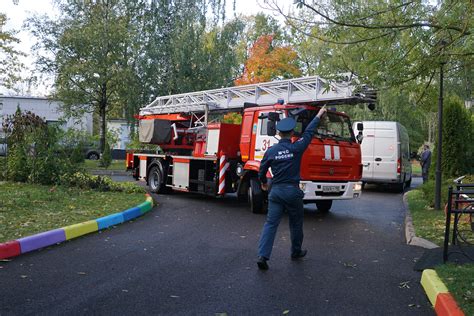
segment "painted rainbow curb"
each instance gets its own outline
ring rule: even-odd
[[[14,257],[28,252],[76,238],[90,233],[105,229],[109,227],[123,223],[143,215],[151,210],[153,206],[153,198],[148,194],[146,194],[146,201],[134,207],[121,212],[105,216],[97,219],[52,230],[6,242],[0,244],[0,259],[4,259]]]
[[[438,316],[465,316],[464,312],[460,309],[455,300],[437,274],[435,270],[429,269],[425,269],[422,274],[421,283],[431,303],[434,307],[435,311]]]

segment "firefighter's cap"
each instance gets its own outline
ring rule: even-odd
[[[278,122],[276,127],[278,131],[283,132],[289,132],[293,130],[296,126],[296,121],[292,118],[285,118]]]

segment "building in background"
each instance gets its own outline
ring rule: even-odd
[[[29,111],[41,117],[49,124],[58,124],[64,130],[72,128],[85,132],[92,136],[93,132],[93,113],[86,113],[80,118],[70,118],[66,119],[64,114],[61,109],[61,102],[42,97],[14,96],[4,96],[0,95],[0,156],[5,155],[6,147],[3,140],[5,136],[2,127],[3,119],[8,115],[13,115],[19,106],[22,112]],[[114,159],[124,159],[126,147],[130,140],[130,127],[125,120],[116,119],[118,120],[107,120],[107,126],[108,130],[113,132],[118,138],[117,143],[111,144],[112,154]]]
[[[19,107],[23,111],[29,111],[41,117],[49,124],[59,124],[64,129],[74,128],[78,130],[84,131],[91,135],[93,130],[93,121],[91,113],[86,113],[80,118],[70,119],[64,119],[64,114],[61,110],[61,102],[42,97],[12,96],[0,96],[0,136],[4,135],[1,124],[5,116],[14,114]]]
[[[110,144],[112,151],[112,155],[114,159],[125,159],[125,154],[127,145],[131,140],[131,131],[129,126],[126,120],[116,119],[112,120],[107,120],[107,129],[118,137],[117,142],[113,144]]]

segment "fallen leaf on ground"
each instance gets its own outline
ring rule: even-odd
[[[169,296],[172,298],[178,298],[181,296],[171,295]]]
[[[25,275],[20,275],[21,278],[27,278],[29,276]]]
[[[343,265],[346,267],[352,268],[356,268],[357,266],[357,264],[355,264],[348,262],[343,262]]]
[[[410,287],[408,284],[411,282],[409,281],[403,281],[405,282],[400,282],[399,284],[399,288],[405,288],[409,289]]]
[[[82,275],[86,275],[86,273],[84,272],[77,272],[77,274]]]
[[[282,314],[285,315],[289,313],[291,311],[289,310],[285,310],[285,312],[284,310]]]

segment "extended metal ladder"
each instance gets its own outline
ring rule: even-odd
[[[224,111],[235,110],[243,108],[245,102],[261,105],[275,104],[278,99],[282,99],[287,103],[297,103],[310,102],[336,104],[349,104],[375,102],[376,96],[375,91],[366,87],[355,84],[347,76],[345,81],[340,82],[325,80],[318,76],[306,77],[224,88],[157,97],[154,101],[140,110],[140,115],[206,112],[206,105],[209,111],[219,110]]]

